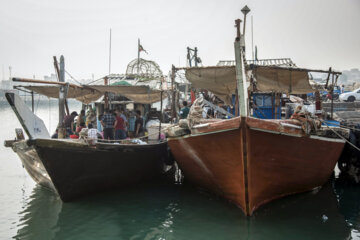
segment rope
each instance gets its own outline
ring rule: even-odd
[[[93,83],[104,79],[103,77],[89,82],[86,84],[89,85]]]
[[[325,123],[328,128],[332,131],[339,137],[344,140],[350,145],[360,152],[360,148],[359,148],[355,145],[342,136],[331,128],[330,127],[325,121],[319,120],[324,123]]]
[[[78,83],[80,85],[82,85],[82,83],[81,83],[74,78],[70,73],[65,70],[65,74],[66,72],[70,77],[72,79]]]

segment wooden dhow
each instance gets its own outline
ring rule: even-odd
[[[63,201],[67,202],[90,194],[117,189],[131,188],[135,185],[155,180],[161,180],[164,175],[167,163],[171,166],[171,159],[166,141],[156,141],[146,144],[98,142],[94,145],[82,140],[64,139],[51,139],[43,121],[31,111],[17,94],[9,92],[5,94],[6,98],[16,115],[29,139],[24,138],[22,134],[18,134],[17,140],[5,141],[5,145],[12,148],[14,152],[18,154],[24,167],[35,182],[57,193]],[[88,87],[72,86],[68,84],[53,82],[45,82],[58,85],[70,87],[68,91],[68,97],[75,98],[84,102],[89,102],[97,99],[107,92],[120,93],[145,103],[152,103],[160,100],[162,96],[161,91],[153,91],[146,87],[140,86],[96,86]],[[57,86],[53,87],[45,86],[26,86],[27,88],[50,97],[59,97],[60,106],[64,107],[64,100],[59,93],[62,89]],[[33,80],[13,79],[17,81],[35,82]],[[60,122],[64,116],[59,116]],[[44,81],[37,81],[37,83],[44,83]]]
[[[235,52],[236,66],[222,66],[195,68],[185,68],[187,78],[195,88],[210,90],[227,104],[233,94],[238,93],[238,100],[239,116],[231,119],[205,123],[200,121],[194,122],[191,118],[191,113],[196,107],[194,102],[188,117],[188,127],[173,129],[168,132],[168,142],[174,158],[183,172],[186,180],[220,196],[234,203],[241,208],[246,215],[250,215],[262,205],[274,199],[292,194],[311,190],[324,184],[329,178],[343,149],[345,141],[337,136],[331,137],[321,129],[316,129],[316,134],[310,133],[307,127],[309,123],[296,120],[271,120],[257,119],[249,116],[247,75],[251,69],[246,64],[244,57],[245,45],[240,30],[240,20],[236,20],[237,34],[234,46]],[[257,72],[258,87],[270,91],[304,93],[312,90],[308,82],[308,70],[303,69],[256,66],[251,66],[258,72],[252,71],[253,76]]]
[[[178,137],[169,137],[168,143],[175,159],[188,181],[217,194],[234,203],[242,209],[246,215],[250,215],[260,206],[272,200],[287,195],[307,191],[323,185],[329,178],[343,149],[344,144],[343,140],[310,135],[306,135],[297,122],[290,120],[266,120],[249,117],[237,117],[232,119],[200,125],[192,129],[191,134]]]

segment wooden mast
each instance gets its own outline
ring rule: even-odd
[[[175,79],[176,69],[174,65],[172,65],[171,80],[172,99],[171,105],[172,103],[171,111],[172,109],[171,116],[171,123],[173,123],[174,119],[175,117],[176,119],[176,98],[175,83]]]
[[[49,81],[41,80],[32,79],[24,78],[12,78],[12,81],[15,82],[35,83],[48,84],[50,84],[64,86],[68,85],[69,87],[76,88],[81,88],[83,89],[84,87],[79,85],[73,84],[62,82]]]
[[[236,21],[235,19],[235,26],[237,29],[237,36],[234,43],[235,54],[236,68],[237,91],[239,104],[239,115],[245,117],[248,115],[247,101],[248,97],[247,89],[246,84],[246,80],[243,57],[242,47],[240,42],[241,38],[240,27],[241,20],[237,19]]]
[[[104,101],[105,105],[104,108],[107,109],[109,108],[109,105],[108,92],[105,92],[104,97]],[[104,85],[107,86],[108,84],[108,78],[106,75],[104,78]]]
[[[60,86],[59,95],[59,114],[58,133],[58,138],[65,138],[65,128],[63,120],[64,120],[65,110],[64,111],[65,101],[65,96],[66,86],[62,85]],[[65,67],[64,58],[62,55],[60,58],[60,75],[59,82],[65,83]]]
[[[56,56],[53,56],[54,61],[54,65],[58,78],[59,82],[60,80],[60,72],[58,62]],[[65,97],[65,106],[66,114],[69,115],[70,115],[69,109],[68,106],[67,100]]]
[[[160,83],[161,95],[160,110],[161,117],[159,125],[159,132],[158,139],[160,142],[161,138],[161,127],[163,119],[163,79],[164,81],[163,76],[160,81],[161,81]]]

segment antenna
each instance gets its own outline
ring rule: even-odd
[[[112,35],[112,31],[110,27],[110,33],[109,48],[109,76],[111,72],[111,45]]]
[[[251,42],[252,48],[251,46],[252,50],[252,59],[254,62],[254,53],[253,38],[253,16],[251,16],[251,40],[252,44]]]
[[[137,68],[137,75],[139,75],[139,70],[140,56],[140,40],[138,37],[138,53]]]

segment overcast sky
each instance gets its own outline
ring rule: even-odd
[[[229,60],[234,59],[233,43],[235,35],[234,20],[243,17],[240,10],[246,3],[251,10],[247,20],[247,58],[251,60],[251,15],[254,21],[254,45],[258,45],[258,58],[276,58],[289,57],[300,67],[318,68],[326,69],[331,66],[338,71],[353,68],[360,68],[360,0],[250,0],[246,1],[232,0],[187,0],[183,1],[161,0],[134,0],[130,1],[110,0],[64,0],[60,1],[40,0],[0,0],[0,65],[8,79],[10,65],[12,66],[13,76],[42,78],[54,72],[52,56],[65,55],[66,70],[77,79],[90,79],[94,73],[96,79],[108,74],[109,38],[109,29],[112,28],[112,73],[125,73],[127,63],[137,57],[137,39],[140,38],[142,46],[148,51],[148,55],[143,53],[142,57],[156,61],[166,75],[170,69],[172,64],[186,66],[186,46],[197,47],[204,65],[214,65],[220,60]]]

